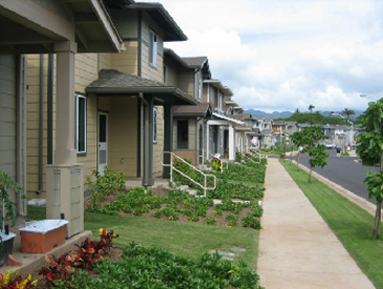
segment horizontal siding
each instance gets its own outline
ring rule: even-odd
[[[120,53],[112,54],[110,56],[110,69],[115,69],[121,72],[134,75],[138,75],[138,41],[127,41],[129,42],[125,42],[126,49],[127,50]]]
[[[181,89],[194,97],[194,73],[190,71],[181,70],[179,73],[178,78],[178,87]]]
[[[109,53],[100,53],[99,55],[98,53],[99,61],[99,70],[104,69],[110,69],[111,67],[111,54]]]
[[[149,48],[146,44],[142,45],[142,67],[141,76],[144,78],[149,79],[163,83],[163,57],[158,55],[157,60],[157,68],[150,66],[149,61]]]
[[[16,168],[17,164],[16,147],[17,143],[16,132],[17,123],[16,98],[16,64],[14,56],[10,55],[4,55],[0,55],[0,171],[4,172],[15,179],[16,175]]]
[[[75,91],[77,92],[84,93],[87,86],[98,78],[98,55],[94,53],[92,54],[76,54],[75,59]]]

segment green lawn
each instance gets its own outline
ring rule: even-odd
[[[375,285],[377,289],[383,289],[383,239],[375,240],[371,239],[373,224],[373,216],[363,209],[315,178],[312,183],[308,183],[308,173],[302,170],[297,171],[296,166],[290,162],[282,159],[281,162],[297,184],[305,194],[354,259],[358,264],[361,269]]]
[[[198,258],[204,253],[212,249],[225,250],[229,250],[233,247],[245,248],[246,252],[240,253],[238,260],[242,260],[252,268],[256,268],[259,230],[240,227],[227,227],[215,225],[200,224],[188,222],[174,222],[166,220],[160,220],[152,218],[132,217],[124,217],[117,215],[109,215],[85,212],[85,229],[92,231],[97,240],[98,230],[101,226],[113,230],[121,236],[113,242],[118,246],[124,247],[133,241],[138,244],[149,247],[155,246],[167,249],[171,252],[185,257]],[[45,219],[45,208],[28,207],[29,220]]]
[[[258,237],[259,231],[253,229],[237,227],[232,228],[215,225],[200,224],[187,222],[175,222],[151,218],[133,217],[123,217],[116,215],[109,216],[102,214],[91,213],[85,212],[85,230],[91,230],[95,236],[101,226],[112,229],[121,236],[115,241],[116,245],[124,246],[133,241],[144,246],[155,246],[168,249],[170,252],[187,257],[196,258],[212,249],[229,250],[233,247],[240,247],[248,250],[239,256],[246,264],[255,269],[257,259]]]

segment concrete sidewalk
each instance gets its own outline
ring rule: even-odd
[[[316,288],[337,289],[371,289],[375,288],[362,272],[334,234],[279,162],[278,159],[269,159],[266,177],[266,189],[263,208],[264,212],[262,223],[263,228],[260,233],[259,252],[257,271],[261,279],[261,285],[268,289],[312,289]]]

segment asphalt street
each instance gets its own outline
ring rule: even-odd
[[[363,182],[366,177],[366,172],[369,170],[374,170],[378,171],[378,168],[374,167],[370,167],[364,166],[359,162],[358,162],[356,157],[336,157],[336,149],[327,149],[330,155],[328,159],[329,165],[323,168],[315,168],[314,171],[332,181],[338,184],[359,196],[367,200],[372,203],[374,203],[368,196],[367,186]],[[300,163],[309,168],[308,162],[309,156],[306,154],[300,156]],[[293,158],[296,160],[296,157]]]

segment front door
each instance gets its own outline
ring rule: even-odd
[[[104,112],[99,112],[98,115],[98,170],[101,175],[103,175],[104,168],[107,164],[108,160],[108,148],[107,144],[108,136],[108,114]]]

